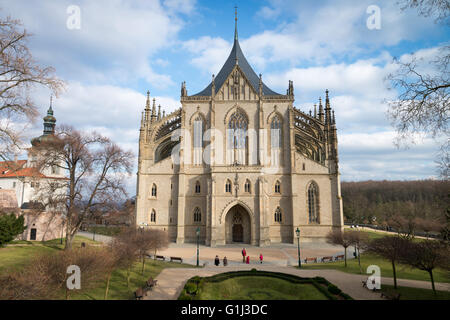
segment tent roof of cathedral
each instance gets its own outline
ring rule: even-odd
[[[235,37],[234,44],[230,54],[222,68],[219,72],[215,78],[215,94],[219,91],[236,64],[238,65],[249,81],[255,91],[255,92],[259,92],[259,78],[250,65],[244,55],[240,47],[237,37]],[[211,96],[211,91],[212,83],[210,83],[204,90],[194,95],[195,96]],[[269,88],[262,82],[262,90],[264,95],[280,95]]]

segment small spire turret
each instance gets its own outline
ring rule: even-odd
[[[319,119],[322,123],[324,120],[324,113],[322,103],[321,97],[319,97],[319,111],[318,116],[319,114]]]

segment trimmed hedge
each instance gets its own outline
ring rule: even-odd
[[[263,271],[258,271],[255,269],[248,271],[233,271],[202,278],[196,276],[188,280],[179,298],[185,300],[187,295],[192,300],[193,295],[197,295],[200,291],[204,282],[218,283],[232,278],[250,276],[263,276],[276,278],[293,283],[304,284],[311,284],[327,297],[331,300],[336,300],[340,297],[346,300],[353,300],[350,296],[344,293],[336,286],[324,278],[320,277],[309,278],[305,278],[283,273]],[[196,289],[198,284],[198,290]]]

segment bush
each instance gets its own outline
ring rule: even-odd
[[[251,271],[252,272],[257,272],[257,269],[256,268],[252,268]]]
[[[197,290],[197,286],[196,284],[192,282],[188,282],[187,284],[186,282],[185,289],[188,294],[195,294]]]
[[[192,297],[190,295],[186,294],[186,290],[183,290],[178,299],[179,300],[192,300]]]
[[[329,284],[328,287],[328,291],[333,294],[338,295],[342,292],[341,289],[340,289],[336,286],[332,284]]]

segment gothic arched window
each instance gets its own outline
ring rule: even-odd
[[[225,192],[227,193],[231,193],[231,185],[232,187],[231,182],[230,180],[227,180],[225,187]]]
[[[319,223],[318,202],[318,190],[317,186],[314,182],[309,185],[308,190],[308,207],[309,219],[309,223]]]
[[[247,179],[244,186],[244,189],[246,193],[251,193],[251,185],[249,180]]]
[[[156,222],[156,212],[153,208],[151,214],[150,218],[150,222]]]
[[[271,141],[271,165],[274,166],[278,167],[280,163],[281,147],[282,128],[282,124],[281,120],[278,115],[275,115],[272,120],[271,123],[270,127]]]
[[[247,164],[247,137],[248,121],[246,116],[243,112],[239,110],[232,114],[229,120],[227,133],[228,137],[228,149],[227,147],[229,164]]]
[[[157,195],[157,189],[156,184],[153,184],[152,186],[151,195],[152,197],[156,197]]]
[[[196,207],[194,210],[194,222],[201,222],[201,213],[200,208]]]
[[[274,191],[276,193],[281,193],[281,185],[279,181],[276,181]]]
[[[199,114],[195,119],[193,123],[193,147],[194,152],[193,157],[193,164],[196,165],[201,165],[202,163],[203,145],[203,119]]]
[[[275,222],[280,222],[281,224],[282,220],[282,213],[280,207],[276,207],[278,208],[275,211],[274,218]]]
[[[201,189],[200,182],[198,181],[196,181],[195,188],[195,193],[200,193]]]

